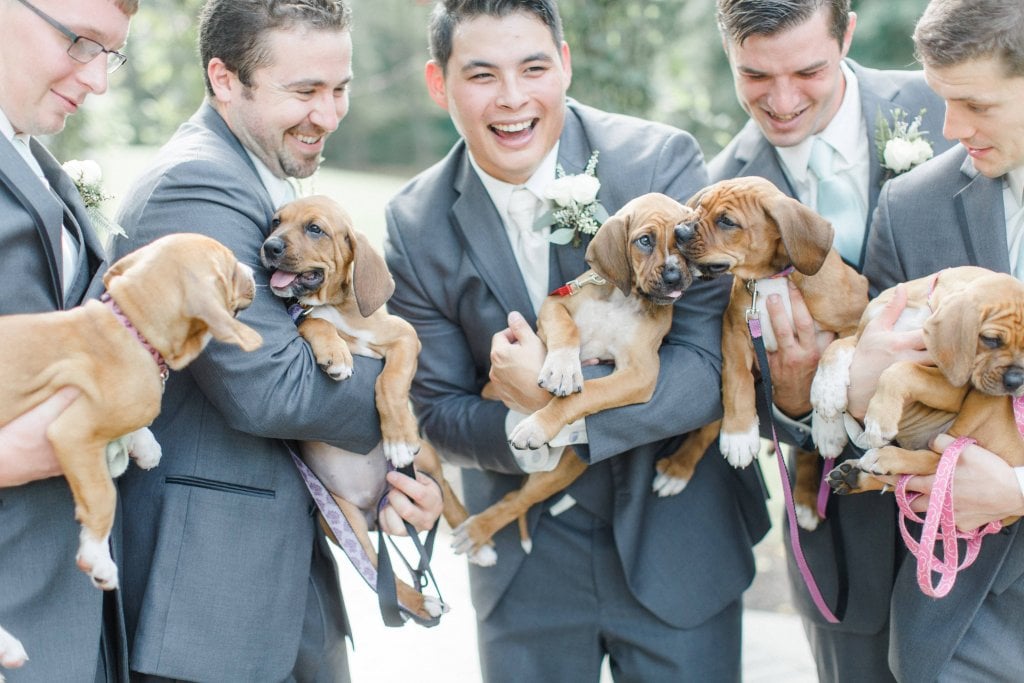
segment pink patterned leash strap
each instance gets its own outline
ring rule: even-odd
[[[928,507],[923,520],[911,509],[910,504],[920,493],[907,493],[906,487],[911,475],[901,475],[895,490],[899,513],[899,529],[906,545],[917,561],[917,580],[920,588],[925,595],[938,598],[947,595],[954,585],[957,573],[973,564],[978,555],[983,537],[1001,530],[1001,521],[993,521],[983,527],[966,532],[959,531],[956,526],[953,508],[953,478],[956,464],[962,452],[968,445],[976,443],[974,439],[962,436],[957,439],[941,454]],[[923,524],[920,543],[916,542],[907,527],[907,519]],[[958,539],[964,540],[966,544],[963,562],[959,561]],[[935,547],[938,540],[942,540],[943,560],[938,559],[935,553]],[[932,585],[932,572],[939,574],[938,585]]]

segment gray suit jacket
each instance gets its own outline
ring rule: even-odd
[[[690,485],[678,496],[660,499],[651,492],[655,460],[677,442],[673,437],[720,417],[719,386],[721,313],[728,294],[722,282],[697,283],[683,296],[671,331],[661,351],[661,373],[654,397],[646,404],[605,411],[587,418],[589,447],[581,450],[592,466],[569,490],[579,501],[606,501],[610,508],[599,512],[613,520],[617,548],[631,589],[639,601],[669,624],[694,627],[736,599],[753,578],[751,544],[765,533],[768,523],[756,484],[733,471],[715,451],[705,457]],[[535,325],[530,301],[499,215],[470,164],[464,143],[460,141],[443,160],[414,179],[388,204],[386,257],[398,285],[389,307],[416,327],[423,345],[413,392],[414,404],[428,438],[441,449],[447,459],[463,468],[463,489],[468,510],[478,512],[521,484],[522,475],[507,445],[504,424],[507,410],[501,403],[481,399],[480,390],[488,378],[491,335],[506,327],[507,312],[517,310]],[[593,149],[599,150],[600,201],[612,214],[633,197],[654,190],[685,200],[707,182],[700,152],[691,136],[665,126],[608,114],[570,102],[558,158],[567,174],[581,173]],[[486,618],[502,596],[524,558],[513,524],[495,537],[499,560],[494,568],[471,567],[473,598],[479,618]],[[584,272],[586,241],[579,247],[551,246],[551,288]],[[541,510],[536,505],[529,515],[534,527]]]
[[[118,219],[129,235],[114,246],[119,255],[168,233],[188,231],[211,235],[232,249],[239,260],[254,267],[257,285],[255,302],[238,317],[263,335],[263,347],[250,353],[214,341],[186,370],[170,374],[160,415],[151,427],[164,452],[160,466],[148,472],[133,468],[119,481],[125,514],[124,596],[133,669],[175,678],[207,680],[280,680],[289,674],[296,659],[311,573],[324,570],[310,563],[317,526],[312,501],[291,460],[285,440],[321,440],[365,454],[381,439],[374,401],[374,384],[381,362],[357,357],[354,375],[340,384],[325,377],[281,302],[268,288],[269,273],[259,265],[258,250],[267,235],[274,208],[247,154],[217,112],[206,103],[174,135],[126,197]],[[321,601],[325,619],[344,621],[333,565],[328,568],[333,586]]]
[[[888,614],[889,594],[895,574],[897,542],[894,525],[895,507],[891,497],[863,496],[833,497],[829,503],[828,518],[813,532],[800,531],[801,545],[815,579],[829,605],[835,610],[839,595],[836,546],[844,546],[849,585],[847,610],[842,622],[834,626],[827,624],[814,606],[792,557],[788,552],[791,585],[800,614],[823,627],[866,634],[878,632],[884,626]],[[871,220],[884,179],[884,171],[874,140],[879,113],[891,122],[893,114],[898,109],[904,110],[908,119],[915,117],[922,108],[926,109],[922,127],[937,154],[951,145],[941,137],[944,104],[927,86],[920,71],[883,71],[865,68],[848,59],[848,63],[858,79],[862,112],[869,136],[870,174],[867,237],[871,234]],[[753,175],[765,177],[794,199],[796,193],[786,176],[774,147],[767,141],[753,121],[749,122],[709,165],[712,180]],[[805,436],[779,430],[786,440],[811,448]],[[760,405],[761,424],[767,426],[769,418],[765,405]],[[873,552],[863,553],[863,547],[871,547]],[[841,528],[834,528],[837,518]]]
[[[0,624],[21,639],[29,653],[30,662],[9,676],[14,681],[94,681],[101,632],[103,595],[75,565],[79,531],[69,487],[62,476],[18,487],[0,488],[0,579]],[[9,282],[17,284],[0,301],[0,315],[54,311],[75,306],[81,301],[64,301],[60,245],[63,216],[61,201],[46,189],[7,139],[0,135],[0,268]],[[52,188],[65,203],[81,227],[86,247],[85,270],[80,275],[100,287],[99,277],[103,270],[103,249],[96,237],[73,183],[49,153],[33,139],[32,150]],[[117,529],[112,535],[117,550]]]
[[[977,174],[963,147],[959,146],[886,185],[880,198],[873,234],[869,244],[864,272],[877,291],[951,266],[978,265],[1000,272],[1010,272],[1002,194],[1002,181]],[[1021,598],[1024,587],[1024,543],[1018,523],[984,539],[979,557],[973,565],[959,574],[950,595],[938,600],[926,597],[916,584],[914,557],[908,556],[901,567],[892,599],[892,645],[890,661],[900,681],[932,681],[949,659],[987,596],[1016,602],[1005,607],[1024,614]],[[1007,648],[1019,654],[1024,645],[1021,633],[1006,633]],[[1000,652],[975,653],[999,662]],[[1003,671],[1007,677],[1020,676],[1019,668]]]

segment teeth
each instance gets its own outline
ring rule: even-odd
[[[517,124],[493,124],[493,128],[502,132],[511,133],[519,132],[528,128],[532,125],[532,121],[525,121]]]
[[[297,135],[295,137],[301,142],[305,144],[314,144],[319,141],[320,137],[313,137]]]

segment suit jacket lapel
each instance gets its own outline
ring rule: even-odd
[[[7,185],[33,221],[49,266],[51,287],[55,303],[58,307],[63,303],[60,269],[62,209],[11,143],[4,138],[0,138],[0,181]]]
[[[960,171],[971,180],[954,196],[957,218],[970,260],[973,264],[999,272],[1010,273],[1010,267],[1004,219],[1001,181],[983,176],[974,169],[969,157],[965,157]]]
[[[458,195],[452,207],[452,220],[468,256],[502,307],[507,311],[518,310],[531,324],[535,324],[535,316],[530,298],[507,236],[503,223],[486,190],[470,164],[464,145],[460,144],[455,175],[454,186]]]
[[[593,151],[593,148],[579,119],[579,112],[570,105],[567,109],[565,123],[559,145],[558,162],[567,175],[582,174]],[[549,292],[586,271],[588,267],[584,257],[592,236],[585,235],[577,248],[570,245],[554,245],[550,251]],[[603,188],[599,191],[598,198],[609,212],[614,212],[617,208],[608,204],[609,191]],[[598,168],[598,179],[602,175],[599,161]]]
[[[898,88],[882,72],[865,69],[848,59],[847,63],[857,76],[860,92],[862,117],[865,122],[868,136],[867,142],[869,154],[868,214],[866,228],[870,230],[873,212],[871,208],[877,206],[878,198],[883,180],[883,171],[882,162],[875,141],[875,132],[880,116],[884,116],[891,125],[893,111],[900,108],[893,101],[898,94]],[[916,113],[907,112],[907,116],[914,117]]]
[[[799,198],[785,173],[775,149],[761,133],[754,121],[748,121],[741,133],[741,138],[737,141],[736,158],[742,165],[736,176],[745,176],[754,175],[761,176],[770,181],[783,192],[793,198]]]

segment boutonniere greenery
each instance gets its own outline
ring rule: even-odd
[[[93,225],[100,233],[101,239],[106,243],[111,235],[125,236],[123,228],[106,216],[102,209],[102,203],[114,197],[104,192],[101,185],[102,177],[102,172],[98,163],[92,160],[69,160],[62,165],[62,169],[71,177],[87,211],[89,218]]]
[[[924,136],[927,132],[920,129],[925,111],[923,108],[914,119],[908,122],[904,110],[896,109],[893,114],[892,126],[879,111],[875,134],[875,141],[885,174],[886,180],[907,171],[931,158],[934,153],[931,145]]]
[[[590,157],[583,173],[567,176],[560,164],[556,166],[556,179],[545,189],[545,197],[552,201],[552,208],[537,219],[536,227],[552,226],[548,240],[555,244],[563,245],[572,242],[573,246],[580,246],[582,234],[593,235],[609,217],[607,210],[596,200],[600,185],[596,172],[599,152],[595,150]]]

